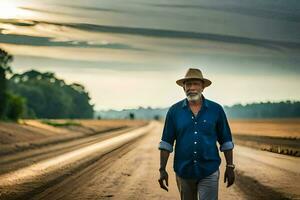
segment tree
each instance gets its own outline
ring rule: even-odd
[[[49,72],[43,73],[39,72],[35,70],[31,70],[20,74],[15,74],[10,78],[9,83],[9,87],[14,93],[18,94],[26,99],[26,111],[24,117],[29,118],[92,118],[94,113],[93,106],[89,103],[90,99],[89,94],[81,84],[75,83],[68,85],[64,81],[57,78],[54,73]]]
[[[8,104],[6,112],[6,117],[11,120],[16,121],[23,115],[25,108],[25,99],[17,95],[16,95],[9,93],[8,94]]]
[[[5,51],[1,49],[0,50],[0,119],[4,118],[5,116],[5,111],[7,106],[8,100],[6,76],[7,73],[12,73],[10,66],[10,63],[13,61],[13,57],[10,55]]]
[[[130,113],[129,116],[130,119],[133,120],[135,119],[135,117],[134,113]]]
[[[160,116],[159,115],[155,115],[154,117],[154,121],[155,120],[159,121],[160,120]]]
[[[284,102],[266,102],[254,103],[245,105],[237,104],[230,107],[226,106],[224,108],[229,118],[293,118],[300,117],[300,102],[298,101],[286,101]]]

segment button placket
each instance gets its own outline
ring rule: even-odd
[[[197,147],[198,141],[197,143],[198,137],[198,132],[197,127],[198,121],[197,123],[197,118],[193,117],[192,116],[194,131],[193,136],[194,134],[194,141],[193,156],[193,161],[195,165],[197,162]]]

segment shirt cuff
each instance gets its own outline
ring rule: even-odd
[[[173,146],[170,144],[162,140],[161,141],[159,144],[159,145],[158,149],[162,150],[166,150],[170,152],[173,152]]]
[[[230,141],[223,143],[220,147],[220,151],[222,151],[222,152],[226,150],[229,150],[234,148],[234,145],[232,141]]]

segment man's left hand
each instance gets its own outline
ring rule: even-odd
[[[234,183],[235,179],[234,169],[232,168],[226,167],[225,173],[224,176],[224,182],[225,184],[227,180],[227,187],[229,187]]]

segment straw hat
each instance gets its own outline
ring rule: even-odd
[[[178,85],[183,87],[184,86],[184,82],[187,80],[192,79],[198,79],[203,81],[204,83],[204,87],[208,87],[212,82],[209,80],[205,78],[204,79],[202,73],[199,69],[193,68],[189,68],[184,78],[177,80],[176,82]]]

